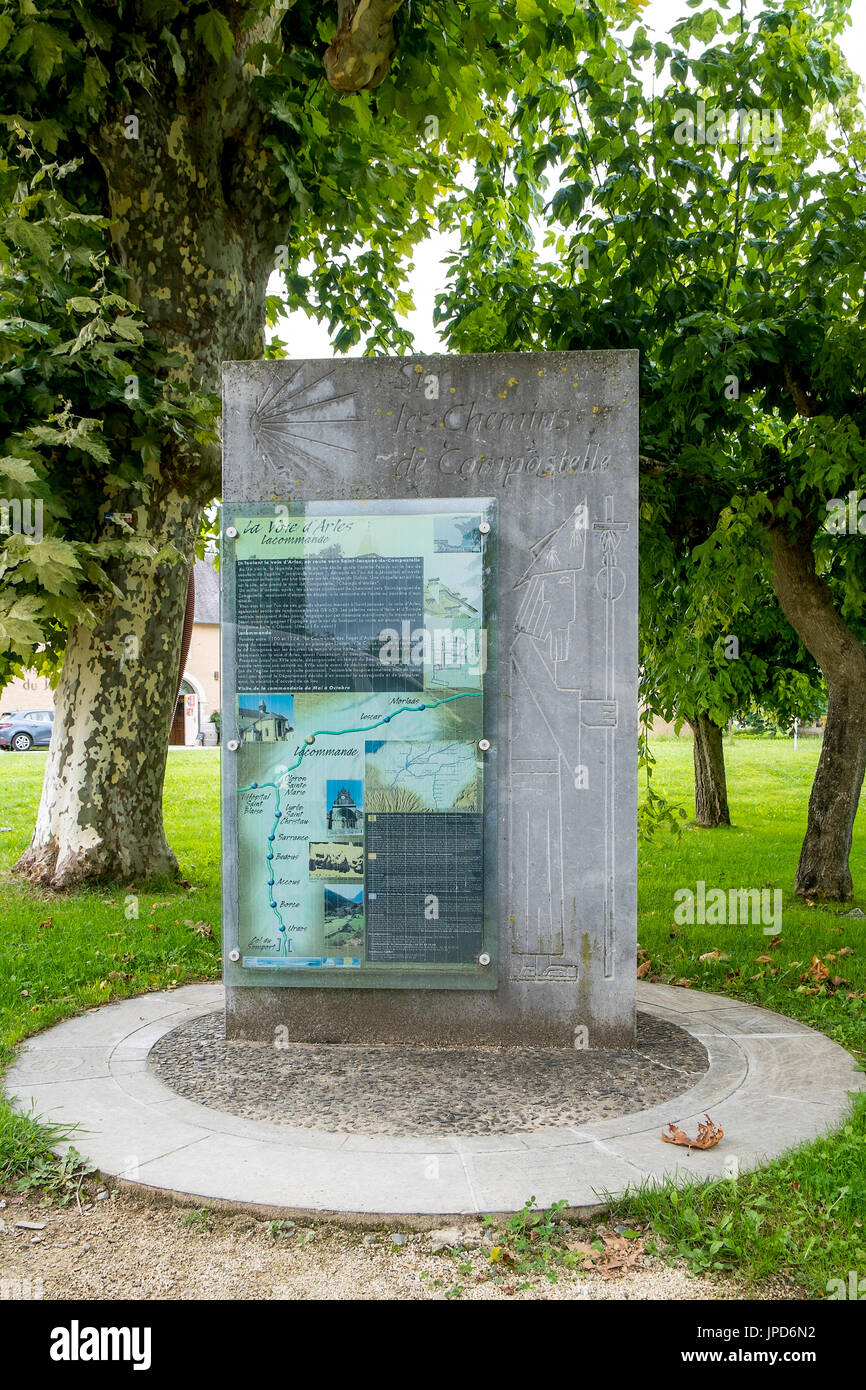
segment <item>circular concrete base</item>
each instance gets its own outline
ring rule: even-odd
[[[6,1093],[19,1106],[65,1126],[78,1125],[73,1143],[101,1172],[163,1192],[305,1213],[436,1217],[517,1211],[532,1196],[541,1207],[564,1199],[571,1209],[587,1209],[647,1180],[717,1177],[752,1167],[822,1133],[844,1120],[852,1091],[866,1088],[866,1078],[846,1051],[822,1035],[777,1014],[717,996],[672,987],[639,983],[639,1007],[646,1013],[684,1028],[705,1046],[710,1064],[703,1078],[672,1102],[613,1119],[513,1134],[399,1136],[319,1131],[246,1119],[184,1099],[166,1087],[147,1067],[148,1054],[159,1038],[185,1022],[221,1006],[222,986],[198,985],[126,1000],[61,1024],[30,1040],[6,1076]],[[706,1111],[726,1135],[712,1151],[689,1151],[661,1142],[661,1132],[671,1120],[691,1135]]]

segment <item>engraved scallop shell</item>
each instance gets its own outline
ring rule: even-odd
[[[275,375],[251,417],[250,426],[258,447],[276,471],[290,465],[307,473],[331,475],[340,471],[341,463],[354,456],[354,425],[358,420],[353,393],[337,393],[335,375],[332,369],[307,381],[310,369],[305,364],[284,384],[280,384],[283,374]]]

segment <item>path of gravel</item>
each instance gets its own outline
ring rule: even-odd
[[[193,1210],[175,1205],[155,1205],[124,1189],[84,1208],[43,1208],[34,1200],[21,1201],[6,1193],[6,1206],[0,1205],[0,1284],[14,1296],[15,1280],[32,1296],[93,1300],[400,1300],[443,1299],[459,1284],[462,1299],[589,1300],[656,1300],[783,1299],[796,1297],[798,1291],[775,1279],[762,1282],[759,1290],[745,1290],[731,1279],[691,1278],[682,1265],[668,1266],[662,1259],[644,1255],[638,1268],[621,1279],[605,1280],[598,1275],[561,1272],[557,1284],[533,1275],[526,1290],[490,1277],[490,1262],[481,1225],[470,1226],[463,1238],[468,1250],[454,1259],[449,1253],[433,1253],[433,1234],[401,1232],[398,1225],[372,1233],[325,1225],[294,1225],[279,1239],[269,1233],[269,1222],[250,1215],[216,1212],[202,1224]],[[602,1223],[577,1229],[576,1238],[590,1240]],[[41,1223],[42,1230],[20,1229],[18,1222]],[[405,1244],[393,1245],[392,1235],[406,1235]],[[471,1273],[457,1268],[471,1261]]]
[[[163,1036],[150,1052],[149,1065],[164,1084],[188,1099],[250,1119],[319,1130],[384,1135],[416,1135],[446,1132],[473,1135],[521,1132],[587,1123],[642,1110],[682,1094],[705,1073],[708,1062],[702,1044],[678,1027],[639,1013],[637,1050],[573,1051],[547,1049],[433,1048],[297,1044],[282,1049],[265,1045],[226,1045],[222,1013],[211,1013]]]

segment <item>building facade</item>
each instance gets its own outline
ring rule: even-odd
[[[190,746],[202,741],[209,744],[217,743],[217,728],[210,720],[211,714],[220,710],[219,580],[217,571],[209,561],[196,562],[194,572],[195,594],[194,624],[179,699],[172,726],[171,744]],[[5,686],[0,693],[0,713],[16,713],[29,710],[50,710],[54,708],[54,693],[50,679],[29,670]]]
[[[361,813],[347,788],[342,788],[338,794],[328,814],[328,830],[334,832],[353,831],[359,828],[361,821]]]

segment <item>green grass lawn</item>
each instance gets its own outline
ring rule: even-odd
[[[706,831],[687,821],[679,839],[665,832],[639,851],[639,945],[649,953],[652,974],[666,983],[690,980],[693,987],[733,996],[773,1009],[813,1025],[860,1055],[866,1052],[866,920],[843,917],[855,906],[866,912],[866,792],[855,824],[851,865],[856,898],[844,907],[817,903],[812,908],[794,898],[792,888],[806,823],[809,793],[820,749],[818,740],[803,740],[795,753],[791,740],[741,738],[725,748],[732,827]],[[709,887],[783,890],[781,942],[774,947],[759,925],[675,925],[675,890],[695,887],[700,879]],[[652,777],[658,790],[694,814],[692,742],[668,738],[652,745],[658,761]],[[728,958],[700,961],[700,956],[717,950]],[[815,955],[827,969],[826,979],[811,963]],[[812,969],[817,978],[800,979]]]
[[[639,943],[649,962],[648,977],[745,999],[812,1024],[862,1057],[866,1054],[866,919],[845,919],[846,908],[800,904],[791,893],[819,747],[816,741],[757,740],[742,738],[726,748],[732,828],[704,831],[686,821],[679,837],[665,831],[641,849],[639,861]],[[133,896],[117,886],[47,897],[10,878],[8,869],[27,844],[39,797],[45,754],[0,755],[0,827],[0,895],[0,1060],[22,1038],[76,1012],[123,996],[219,976],[219,892],[218,750],[170,753],[166,783],[166,825],[187,886],[157,881]],[[756,1280],[776,1271],[814,1295],[852,1268],[866,1274],[862,1220],[866,1218],[866,1106],[859,1102],[843,1130],[753,1174],[686,1190],[636,1194],[620,1205],[626,1219],[646,1222],[698,1270],[734,1269]],[[695,887],[699,879],[709,887],[783,889],[782,939],[773,945],[760,926],[674,925],[675,890]],[[692,749],[688,740],[656,740],[654,787],[693,813]],[[44,1142],[0,1105],[0,1178],[31,1162]],[[866,796],[855,826],[852,866],[858,905],[866,911]]]
[[[640,849],[638,941],[651,962],[648,974],[668,983],[689,980],[692,987],[747,1000],[810,1024],[845,1045],[862,1060],[866,1050],[866,920],[843,917],[855,905],[866,911],[866,792],[855,823],[851,868],[857,897],[845,907],[800,903],[791,892],[805,827],[810,788],[820,749],[817,740],[802,741],[795,753],[792,741],[742,738],[725,747],[732,827],[708,831],[686,822],[681,837],[665,834]],[[830,1279],[845,1279],[852,1268],[866,1274],[866,1101],[858,1097],[849,1122],[836,1132],[740,1179],[644,1190],[615,1205],[624,1221],[645,1222],[698,1272],[734,1270],[756,1283],[779,1273],[809,1296],[822,1297]],[[775,946],[759,926],[675,925],[675,890],[695,887],[700,878],[708,888],[781,888],[783,893],[781,939]],[[656,788],[694,813],[691,741],[665,738],[654,743]],[[717,951],[720,958],[701,961],[699,956]]]
[[[0,836],[0,1058],[25,1035],[81,1010],[127,995],[170,987],[195,979],[217,979],[220,973],[219,791],[219,752],[215,750],[172,751],[169,756],[165,800],[167,833],[189,887],[157,881],[133,895],[125,888],[111,887],[47,896],[12,879],[7,871],[27,845],[38,805],[46,753],[0,754],[0,825],[12,829]]]

